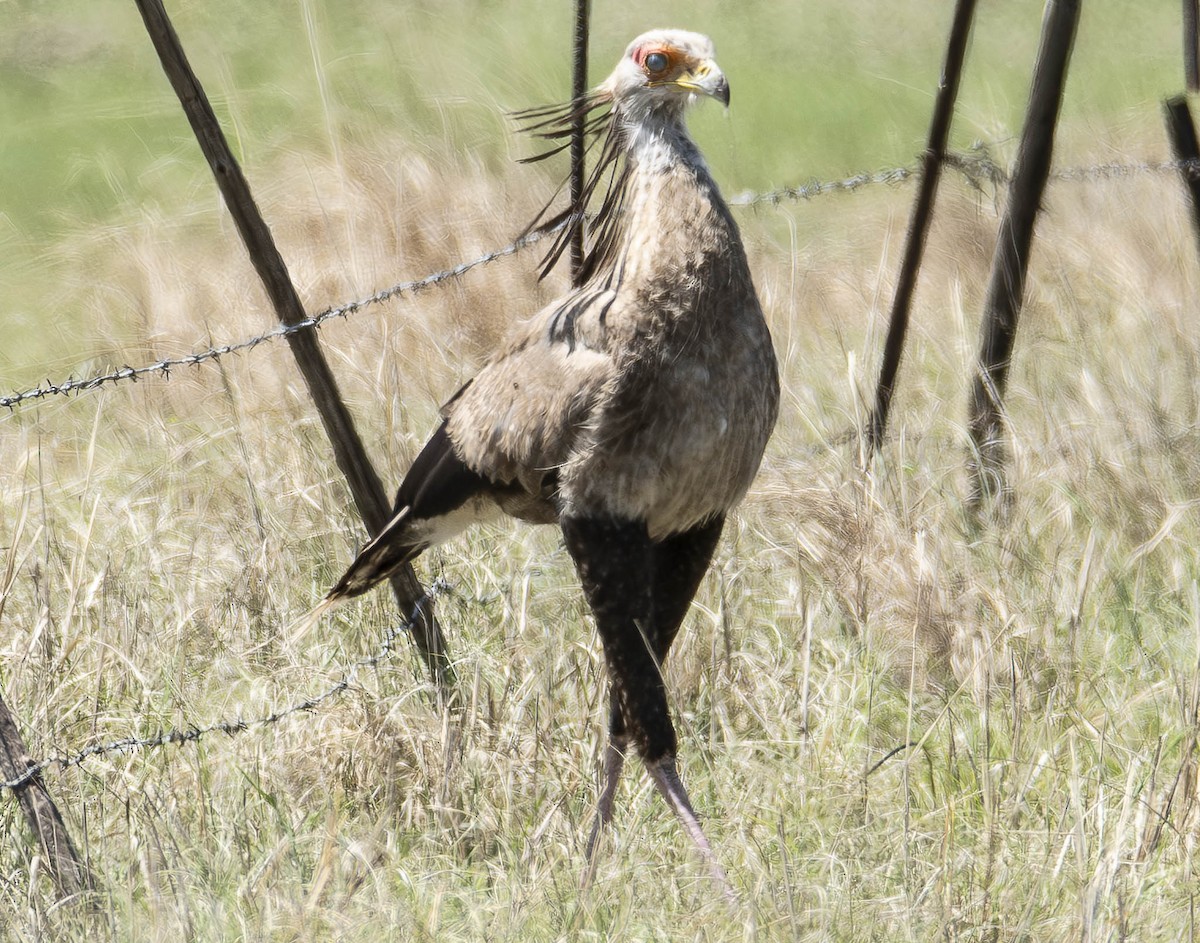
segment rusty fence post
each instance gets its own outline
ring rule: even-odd
[[[867,460],[877,453],[884,435],[905,339],[913,295],[930,223],[964,61],[976,0],[958,0],[955,11],[922,163],[921,179],[910,222],[905,249],[892,307],[874,405],[865,431]]]
[[[94,887],[92,876],[77,852],[61,815],[39,775],[33,774],[23,779],[34,764],[14,719],[1,694],[0,697],[0,782],[23,781],[11,788],[27,822],[36,837],[50,874],[64,897],[77,895]]]
[[[1164,101],[1164,114],[1174,156],[1179,165],[1180,175],[1191,199],[1193,231],[1200,247],[1200,149],[1194,124],[1186,97],[1181,95]]]
[[[981,332],[981,347],[969,401],[969,430],[972,450],[968,465],[972,478],[969,505],[977,514],[992,497],[1007,496],[1004,396],[1024,291],[1033,233],[1051,163],[1054,135],[1080,12],[1080,0],[1048,0],[1028,105],[1005,211],[1000,227],[986,292]]]
[[[135,0],[164,70],[181,103],[249,255],[280,321],[290,325],[308,318],[271,233],[254,200],[247,181],[235,159],[203,89],[188,62],[179,39],[160,0]],[[391,518],[391,505],[344,403],[314,331],[296,331],[286,336],[331,442],[337,463],[346,478],[356,505],[372,537],[381,531]],[[390,581],[403,617],[413,621],[412,637],[442,696],[449,696],[453,685],[453,671],[441,631],[411,565]]]
[[[1200,91],[1200,0],[1183,0],[1183,53],[1186,90],[1193,92]]]
[[[581,215],[571,234],[570,251],[570,270],[572,282],[577,288],[582,267],[585,237],[585,228],[582,216],[584,209],[582,205],[585,177],[585,114],[581,104],[586,94],[590,0],[575,0],[572,100],[576,112],[571,136],[570,159],[570,203],[572,212]]]

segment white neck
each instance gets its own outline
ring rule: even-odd
[[[647,102],[626,102],[616,117],[625,127],[627,153],[639,172],[659,173],[682,162],[700,169],[708,170],[699,150],[688,134],[682,104],[674,102],[656,107]]]

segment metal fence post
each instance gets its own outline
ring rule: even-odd
[[[253,264],[281,321],[288,325],[306,320],[305,312],[285,264],[190,63],[160,0],[136,0],[147,30],[209,165]],[[387,525],[391,515],[390,503],[362,443],[314,332],[301,330],[286,336],[330,440],[338,466],[346,477],[354,500],[370,534],[375,535]],[[453,673],[442,634],[430,607],[419,605],[425,595],[410,565],[390,581],[403,616],[414,620],[413,638],[442,695],[449,695]]]
[[[904,344],[914,290],[928,231],[959,85],[976,0],[959,0],[956,7],[922,164],[920,184],[908,230],[907,241],[890,317],[874,407],[869,417],[866,432],[866,459],[870,459],[879,449],[885,430]]]
[[[972,453],[969,463],[972,481],[969,505],[978,513],[986,500],[1008,493],[1003,403],[1020,310],[1022,304],[1033,233],[1051,163],[1055,129],[1080,12],[1080,0],[1048,0],[1025,121],[986,292],[980,353],[969,399],[969,425]]]

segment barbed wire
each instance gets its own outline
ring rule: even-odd
[[[1157,175],[1186,173],[1188,177],[1193,179],[1200,178],[1200,160],[1181,160],[1121,162],[1109,162],[1091,166],[1067,168],[1051,173],[1053,178],[1067,181],[1090,182],[1144,175]]]
[[[233,736],[257,727],[271,726],[297,713],[313,711],[329,702],[350,688],[362,670],[376,667],[393,653],[395,640],[412,629],[424,608],[451,589],[446,581],[438,578],[418,600],[409,617],[390,627],[384,632],[379,646],[373,654],[355,661],[343,672],[342,677],[319,693],[265,715],[248,720],[241,718],[218,721],[205,726],[163,731],[148,737],[130,736],[92,745],[74,753],[49,757],[31,764],[15,777],[0,782],[0,791],[19,788],[51,768],[64,769],[80,766],[88,760],[111,754],[124,754],[176,744],[196,742],[215,732]]]
[[[166,358],[140,366],[125,366],[86,378],[70,378],[58,383],[47,380],[44,384],[0,397],[0,407],[12,411],[24,404],[53,396],[87,392],[114,383],[159,374],[168,378],[172,369],[203,364],[229,354],[251,350],[267,342],[318,327],[331,319],[347,317],[357,311],[408,294],[413,294],[457,280],[474,269],[512,255],[571,224],[569,218],[546,230],[535,230],[505,246],[442,271],[391,286],[359,300],[350,301],[293,324],[283,325],[235,343],[218,345],[175,358]],[[833,180],[814,180],[805,184],[766,191],[744,191],[729,200],[732,206],[752,208],[808,200],[837,193],[849,193],[877,185],[898,186],[920,176],[919,163]],[[1200,161],[1155,161],[1115,162],[1057,170],[1050,177],[1063,181],[1090,182],[1139,176],[1186,173],[1193,178],[1200,177]],[[977,144],[970,152],[946,154],[945,165],[963,175],[971,185],[981,190],[985,184],[999,186],[1007,183],[1009,173],[991,157],[987,146]]]
[[[748,191],[735,195],[728,201],[731,206],[750,207],[765,205],[776,206],[783,202],[806,201],[818,197],[840,192],[853,192],[869,186],[883,184],[894,185],[906,182],[920,172],[918,166],[913,166],[886,169],[871,173],[860,173],[843,179],[829,181],[813,180],[805,184],[760,192]]]
[[[348,302],[292,324],[280,325],[263,333],[238,342],[216,346],[176,358],[165,358],[150,364],[134,367],[126,365],[108,372],[81,379],[70,378],[60,383],[48,381],[43,385],[0,397],[0,406],[11,410],[27,402],[55,395],[87,392],[108,384],[126,380],[136,380],[151,373],[169,376],[171,370],[178,367],[199,365],[228,354],[251,350],[266,342],[318,327],[335,318],[343,318],[362,309],[407,294],[415,294],[461,277],[472,270],[511,255],[559,231],[571,222],[569,218],[552,227],[531,232],[500,248],[442,271],[436,272],[418,279],[399,283],[361,299]]]
[[[752,207],[765,205],[776,206],[785,202],[801,202],[836,193],[848,193],[876,185],[899,185],[919,177],[922,165],[915,163],[907,166],[890,168],[870,173],[859,173],[843,179],[827,181],[815,180],[805,184],[764,191],[746,191],[730,199],[730,205]],[[1200,177],[1200,160],[1163,160],[1158,161],[1109,162],[1095,165],[1063,168],[1050,173],[1051,179],[1072,182],[1092,182],[1138,176],[1186,173],[1191,178]],[[977,144],[967,153],[947,153],[944,158],[944,165],[960,174],[973,186],[980,189],[985,184],[996,186],[1008,184],[1010,173],[993,158],[985,145]]]

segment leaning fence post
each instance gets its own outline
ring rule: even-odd
[[[286,325],[303,322],[307,316],[270,231],[261,214],[203,90],[188,60],[160,0],[135,0],[167,76],[177,94],[255,268],[279,317]],[[384,529],[390,517],[390,505],[380,480],[370,462],[313,331],[296,331],[286,336],[333,447],[337,464],[347,479],[353,498],[372,536]],[[448,694],[453,673],[442,634],[411,567],[406,566],[391,582],[404,618],[414,620],[413,638],[441,693]]]
[[[39,776],[35,773],[12,788],[31,830],[36,836],[50,873],[63,896],[73,896],[93,887],[92,877],[77,852],[62,817]],[[23,779],[34,764],[16,724],[4,700],[0,694],[0,781],[12,782]]]
[[[922,163],[921,180],[910,223],[905,250],[890,317],[874,407],[869,417],[866,432],[866,457],[868,461],[879,449],[885,429],[904,344],[914,290],[929,227],[965,55],[976,0],[958,0]]]
[[[1080,11],[1080,0],[1048,0],[1028,105],[1005,212],[1001,224],[985,297],[980,355],[969,401],[969,428],[973,453],[968,465],[973,477],[968,504],[978,512],[986,499],[1007,493],[1003,401],[1024,289],[1033,230],[1050,168],[1055,128]]]
[[[1188,91],[1200,91],[1200,0],[1183,0],[1183,52],[1186,87]]]
[[[1164,102],[1164,114],[1174,156],[1179,166],[1181,177],[1191,197],[1193,231],[1200,246],[1200,169],[1200,149],[1197,142],[1197,135],[1186,97],[1181,95]]]

